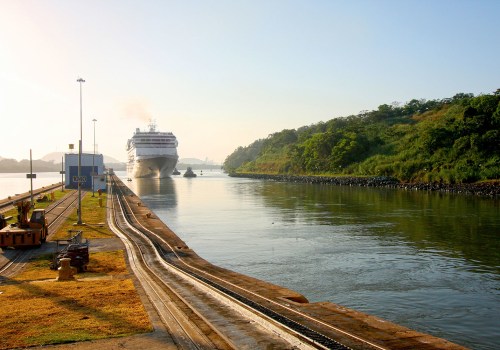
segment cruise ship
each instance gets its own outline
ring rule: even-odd
[[[177,147],[178,143],[176,138],[172,132],[160,132],[156,130],[156,123],[150,122],[148,131],[141,131],[138,127],[132,138],[128,140],[126,149],[128,154],[127,172],[129,177],[140,178],[149,177],[162,178],[171,176],[176,166],[178,160]]]

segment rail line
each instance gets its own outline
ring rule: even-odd
[[[125,245],[128,253],[129,263],[145,289],[160,318],[175,342],[182,349],[238,349],[228,339],[218,332],[216,328],[200,315],[194,312],[189,303],[173,290],[165,280],[151,267],[152,261],[147,262],[148,258],[145,251],[148,244],[144,237],[132,236],[127,221],[126,215],[123,209],[123,203],[119,200],[119,196],[109,196],[108,198],[111,202],[110,206],[112,210],[108,211],[108,222],[112,230],[121,238]]]
[[[46,208],[46,215],[48,222],[49,233],[47,238],[51,237],[57,228],[67,216],[70,211],[74,210],[75,204],[78,198],[78,193],[74,191],[53,203]],[[21,271],[34,253],[34,249],[18,249],[14,250],[8,250],[8,260],[4,265],[0,266],[0,283],[5,282],[7,278],[15,275]]]
[[[347,345],[340,342],[314,329],[309,325],[316,323],[331,330],[334,334],[339,334],[350,339],[349,344],[356,343],[359,348],[386,350],[386,348],[343,330],[330,324],[319,321],[299,311],[253,292],[246,290],[220,277],[209,273],[187,263],[173,246],[163,238],[143,226],[133,212],[129,204],[124,198],[125,194],[122,189],[123,185],[118,185],[113,177],[112,182],[113,191],[117,193],[119,205],[128,226],[134,228],[135,234],[142,235],[150,240],[150,245],[154,246],[155,254],[161,258],[161,262],[166,268],[175,269],[181,273],[188,276],[229,299],[242,305],[265,318],[287,329],[301,339],[305,339],[307,343],[312,344],[317,348],[345,350],[351,348]],[[302,322],[296,320],[306,320]]]
[[[10,199],[2,200],[0,200],[0,213],[4,213],[3,212],[12,208],[14,203],[21,200],[25,200],[31,198],[31,194],[29,192],[27,193],[21,194],[13,196],[10,197]],[[48,185],[48,186],[38,189],[33,190],[33,196],[49,191],[51,191],[61,187],[61,183],[57,183],[57,184]]]
[[[53,218],[49,220],[48,228],[53,230],[60,222],[62,220],[67,218],[69,212],[73,210],[78,199],[78,191],[73,191],[73,192],[65,196],[58,201],[57,201],[46,208],[46,215]],[[84,190],[82,198],[87,194]],[[49,231],[49,237],[54,233]]]

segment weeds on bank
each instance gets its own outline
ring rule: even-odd
[[[116,278],[122,275],[127,275],[128,273],[125,263],[124,251],[111,251],[90,253],[89,262],[86,272],[74,275],[77,279],[102,277],[106,276],[112,278]],[[58,272],[50,269],[50,263],[52,258],[52,254],[44,254],[39,256],[32,258],[27,268],[13,278],[14,281],[40,281],[57,278]]]
[[[77,210],[74,210],[67,218],[58,230],[51,238],[52,240],[63,239],[68,239],[68,230],[82,230],[84,238],[90,239],[115,237],[114,233],[109,228],[106,224],[106,220],[107,210],[106,206],[107,200],[107,194],[104,193],[100,196],[96,195],[94,198],[87,192],[82,199],[82,222],[86,225],[74,225],[78,220]],[[101,199],[102,207],[100,205],[100,201]]]
[[[32,260],[24,271],[6,284],[0,287],[0,297],[3,306],[0,310],[0,318],[2,322],[0,329],[0,349],[72,342],[122,336],[153,331],[146,312],[134,288],[132,280],[128,278],[123,252],[119,251],[91,253],[88,273],[75,275],[76,281],[56,282],[57,272],[49,269],[50,255],[41,256]]]
[[[35,200],[39,197],[37,196],[34,197],[35,205],[35,209],[44,209],[46,208],[55,201],[59,200],[60,199],[74,191],[75,190],[66,190],[63,192],[60,190],[56,190],[49,192],[45,193],[49,199],[49,200],[42,202],[38,202]],[[13,208],[3,213],[5,217],[9,216],[13,216],[12,217],[8,222],[9,224],[17,222],[17,216],[18,212],[17,208]],[[51,193],[54,193],[54,201],[50,200],[51,196]],[[31,216],[31,212],[30,210],[29,217]]]
[[[76,208],[67,218],[65,222],[60,227],[55,234],[51,236],[50,240],[65,239],[71,238],[67,235],[69,230],[82,230],[84,237],[88,239],[105,238],[110,238],[115,236],[106,224],[106,220],[107,210],[106,206],[107,200],[107,194],[103,193],[100,197],[96,194],[95,198],[89,194],[84,193],[82,199],[82,221],[86,225],[78,226],[74,225],[78,220],[78,216]],[[7,223],[12,223],[17,222],[17,207],[4,213],[5,216],[13,216]],[[58,200],[75,190],[65,190],[65,192],[57,190],[54,192],[55,200]],[[34,208],[41,209],[45,208],[54,202],[47,201],[45,202],[37,202]],[[101,208],[99,199],[101,199],[102,206]],[[47,195],[50,199],[50,194]]]
[[[76,190],[68,190],[68,189],[63,192],[60,190],[56,190],[52,191],[53,194],[54,192],[54,197],[55,201],[62,199],[65,196],[75,191]],[[49,200],[41,202],[37,202],[36,200],[38,196],[34,197],[35,203],[35,208],[38,209],[42,209],[46,208],[53,203],[53,200]],[[50,199],[51,199],[51,192],[47,192],[48,193],[43,193]]]

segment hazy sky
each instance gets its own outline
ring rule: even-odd
[[[428,99],[450,97],[459,92],[490,93],[500,87],[500,1],[496,0],[344,0],[253,0],[159,1],[149,0],[0,0],[0,114],[1,118],[0,157],[26,159],[32,147],[35,160],[53,151],[67,151],[69,142],[78,145],[80,113],[78,76],[86,80],[83,86],[83,149],[91,152],[93,145],[93,118],[97,119],[96,136],[99,152],[126,161],[125,144],[137,127],[146,128],[149,118],[154,118],[162,131],[172,131],[179,140],[178,154],[182,158],[193,157],[221,162],[235,149],[276,132],[377,108],[381,104],[420,98]]]

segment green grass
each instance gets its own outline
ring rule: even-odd
[[[84,238],[90,239],[107,238],[115,237],[114,233],[109,228],[106,224],[107,218],[106,219],[107,211],[106,205],[107,201],[107,194],[103,193],[100,197],[97,196],[93,197],[88,192],[82,199],[82,222],[86,225],[74,225],[78,221],[78,217],[76,209],[70,214],[58,230],[51,238],[52,240],[61,239],[68,239],[68,230],[82,230]],[[99,206],[99,198],[102,199],[102,207]]]
[[[2,322],[0,329],[0,349],[16,348],[41,345],[56,344],[123,336],[153,331],[147,314],[136,292],[127,270],[123,251],[91,252],[88,272],[75,275],[76,281],[56,282],[57,272],[49,269],[51,254],[46,254],[32,259],[24,270],[7,284],[0,287],[3,306],[0,310],[0,318]]]

